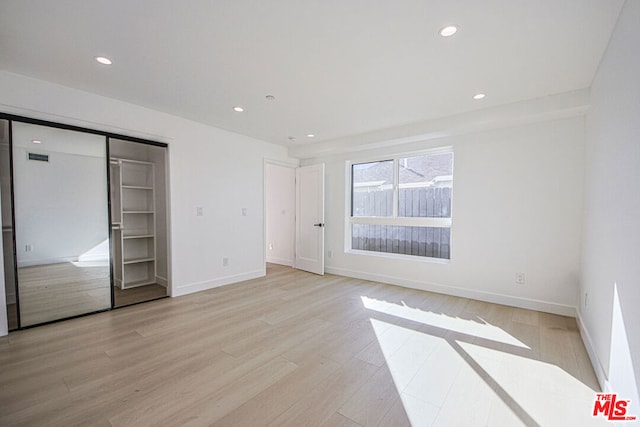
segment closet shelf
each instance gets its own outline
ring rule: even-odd
[[[123,239],[141,239],[150,238],[154,238],[154,235],[152,234],[145,234],[143,235],[125,235],[124,234]]]
[[[123,264],[127,265],[129,264],[133,264],[147,262],[155,261],[155,257],[143,257],[139,258],[134,258],[126,259],[126,257],[123,261]]]
[[[153,190],[153,187],[146,186],[130,185],[122,185],[121,187],[122,189],[141,190]]]
[[[125,285],[125,287],[126,289],[135,287],[153,284],[155,283],[155,280],[140,280],[138,281],[127,282]]]
[[[122,213],[125,214],[152,214],[155,212],[152,210],[123,210]]]

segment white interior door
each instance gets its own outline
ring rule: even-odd
[[[295,268],[322,275],[324,274],[324,164],[301,167],[296,169],[296,231]]]

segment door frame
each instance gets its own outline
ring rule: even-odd
[[[287,161],[264,157],[263,160],[263,242],[262,246],[263,256],[264,273],[266,276],[267,252],[267,195],[268,187],[267,189],[266,168],[267,164],[292,169],[294,172],[300,165],[298,161]],[[292,244],[294,249],[294,256],[292,260],[292,268],[295,268],[295,216],[292,226],[294,235]],[[295,188],[294,190],[293,199],[295,205]]]
[[[266,166],[267,164],[284,167],[296,170],[303,166],[296,160],[289,161],[265,157],[263,160],[263,243],[262,247],[263,253],[263,259],[264,269],[263,274],[266,275],[267,253],[267,205],[266,207],[267,193]],[[293,241],[294,253],[292,263],[292,267],[297,269],[296,265],[297,235],[296,218],[294,217],[292,226],[294,231]],[[296,190],[294,190],[293,198],[297,208],[297,199]],[[324,183],[323,188],[325,188],[325,196],[326,194],[326,183]],[[323,173],[323,180],[325,178]]]

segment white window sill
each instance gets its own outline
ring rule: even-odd
[[[370,256],[380,258],[394,259],[399,260],[415,262],[438,264],[450,264],[452,259],[446,259],[430,257],[419,256],[402,254],[395,253],[379,252],[362,250],[352,249],[348,249],[344,252],[348,254]]]

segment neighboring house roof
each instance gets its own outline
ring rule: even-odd
[[[400,183],[413,183],[449,180],[453,173],[453,153],[439,154],[406,158],[400,160],[399,167]],[[354,165],[354,183],[376,182],[377,185],[389,184],[393,183],[393,161],[380,161]]]

